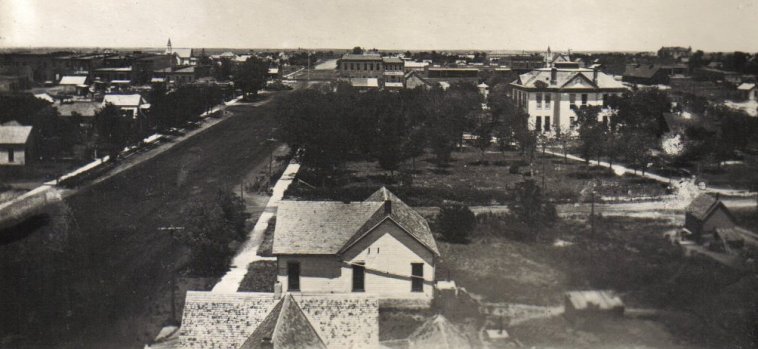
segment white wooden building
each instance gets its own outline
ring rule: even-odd
[[[426,220],[385,188],[381,188],[364,201],[349,203],[329,201],[283,201],[279,204],[272,251],[278,262],[278,280],[285,292],[302,293],[364,293],[374,295],[381,299],[420,300],[428,301],[432,298],[435,279],[435,263],[440,254]]]
[[[29,154],[31,148],[32,134],[32,126],[23,126],[15,122],[10,122],[0,126],[0,166],[21,166],[26,164],[27,159],[31,158]]]

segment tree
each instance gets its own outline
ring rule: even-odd
[[[234,81],[235,87],[241,89],[246,100],[249,94],[254,95],[265,86],[267,73],[268,73],[268,65],[257,57],[252,56],[243,63],[237,66],[234,72]]]
[[[652,157],[650,149],[651,145],[656,143],[656,139],[644,132],[640,131],[631,131],[625,133],[622,137],[624,148],[624,153],[625,159],[629,165],[633,166],[635,169],[639,168],[644,176],[647,168],[652,159]]]
[[[229,192],[218,191],[213,201],[206,203],[197,203],[188,208],[186,212],[188,223],[186,229],[179,235],[179,239],[182,243],[190,248],[191,255],[188,267],[194,275],[208,277],[217,276],[226,271],[236,246],[246,239],[245,220],[250,216],[246,213],[244,202],[237,196]]]
[[[359,46],[355,46],[352,50],[352,53],[355,54],[362,54],[364,53],[364,49]]]
[[[437,226],[446,241],[456,243],[465,243],[469,241],[469,236],[476,224],[476,218],[472,211],[467,206],[456,203],[450,203],[442,206],[436,221]]]
[[[480,150],[481,160],[482,162],[484,159],[484,155],[487,148],[491,145],[492,141],[492,136],[494,127],[493,123],[489,120],[485,118],[479,118],[476,124],[478,124],[474,130],[473,135],[475,136],[474,143],[475,147]]]
[[[109,103],[95,113],[94,120],[94,125],[96,132],[96,147],[110,156],[110,161],[116,161],[120,152],[122,151],[132,137],[133,129],[131,120],[117,107]]]
[[[550,226],[556,221],[557,217],[555,206],[545,198],[541,188],[532,180],[527,180],[516,185],[514,194],[516,199],[510,208],[516,218],[528,228],[530,234],[528,238],[536,240],[541,229]]]

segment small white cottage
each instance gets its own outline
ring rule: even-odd
[[[0,125],[0,165],[25,165],[30,155],[32,136],[32,126],[23,126],[13,121]]]
[[[374,295],[382,299],[421,300],[430,301],[433,295],[433,285],[435,281],[435,262],[440,254],[428,224],[425,219],[385,188],[381,188],[364,201],[348,203],[329,201],[282,201],[278,207],[272,252],[277,257],[278,265],[278,280],[284,291],[293,293],[364,293]]]

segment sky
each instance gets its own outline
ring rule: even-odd
[[[170,37],[174,47],[215,48],[339,48],[415,49],[543,50],[548,46],[555,50],[610,51],[654,51],[663,46],[688,46],[706,51],[758,51],[758,0],[435,0],[188,0],[0,0],[0,47],[163,47]]]

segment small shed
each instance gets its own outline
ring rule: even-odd
[[[744,100],[754,101],[758,100],[758,86],[754,83],[743,83],[737,87],[737,89],[741,95]]]
[[[717,228],[731,228],[735,226],[735,220],[730,212],[720,200],[708,194],[702,194],[695,198],[685,210],[685,229],[691,234],[690,238],[701,243],[703,239],[713,235]]]
[[[592,290],[594,291],[577,291],[567,292],[564,296],[565,316],[571,319],[600,317],[605,316],[622,316],[624,312],[625,307],[621,299],[613,291]]]
[[[23,126],[14,121],[0,125],[0,166],[21,166],[26,164],[27,160],[30,156],[32,133],[32,126]]]

